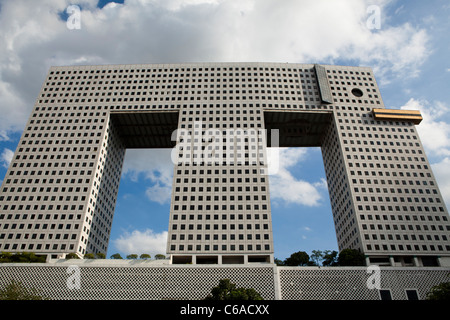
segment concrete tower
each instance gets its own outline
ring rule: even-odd
[[[222,263],[273,262],[273,244],[269,186],[267,147],[321,147],[339,248],[356,248],[366,255],[369,263],[400,265],[421,265],[450,264],[450,226],[448,213],[415,127],[422,120],[420,112],[385,108],[371,68],[301,64],[259,63],[193,63],[54,67],[50,69],[0,189],[0,251],[18,252],[27,251],[59,257],[72,252],[81,255],[107,251],[124,156],[127,148],[172,148],[174,170],[167,250],[174,263]]]

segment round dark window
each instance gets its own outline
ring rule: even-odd
[[[351,91],[353,95],[357,97],[361,97],[363,96],[363,92],[359,89],[357,88],[355,88]]]

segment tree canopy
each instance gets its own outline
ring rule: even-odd
[[[30,289],[23,286],[22,283],[14,280],[12,280],[10,284],[1,289],[0,290],[0,300],[47,300],[47,298],[43,297],[39,291],[35,289]]]
[[[338,261],[338,265],[341,266],[364,266],[365,264],[365,256],[357,250],[353,249],[343,249],[339,254]]]
[[[46,256],[38,255],[35,254],[31,252],[13,253],[15,254],[8,252],[4,252],[0,253],[0,263],[45,263],[46,261]]]
[[[139,255],[137,254],[128,254],[126,257],[126,259],[151,259],[151,255],[149,254],[143,253]],[[115,253],[110,256],[111,259],[123,259],[121,255],[119,253]],[[165,255],[160,254],[156,254],[155,257],[156,260],[161,259],[165,259]]]
[[[338,264],[337,258],[338,256],[338,252],[333,250],[334,251],[326,250],[323,255],[323,259],[322,264],[324,266],[337,266]]]
[[[339,253],[336,251],[327,250],[323,251],[319,250],[313,250],[311,255],[303,251],[299,251],[294,253],[289,257],[284,260],[282,260],[275,258],[274,261],[277,265],[282,266],[353,266],[365,266],[365,256],[357,250],[353,249],[344,249]]]
[[[308,264],[310,258],[308,254],[306,252],[302,251],[297,251],[299,252],[292,253],[290,257],[285,260],[285,265],[288,266],[304,266]]]
[[[228,279],[222,279],[216,287],[212,288],[211,293],[204,300],[264,300],[261,296],[257,291],[252,288],[239,288],[233,283]]]
[[[446,281],[448,282],[443,282],[433,286],[427,294],[426,299],[429,300],[443,300],[450,301],[450,281]]]

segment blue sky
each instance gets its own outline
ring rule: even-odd
[[[450,203],[450,69],[450,3],[446,0],[421,1],[381,0],[311,1],[239,0],[131,0],[111,2],[92,0],[40,0],[0,0],[0,181],[4,178],[8,165],[48,70],[52,65],[155,63],[243,61],[314,63],[369,66],[373,68],[386,106],[390,108],[420,109],[425,117],[418,130],[448,208]],[[270,176],[270,183],[275,256],[282,260],[295,251],[337,250],[337,246],[320,150],[316,148],[283,150],[281,161],[282,175]],[[123,172],[109,246],[108,255],[118,252],[124,256],[130,253],[164,253],[169,213],[169,201],[172,170],[168,153],[156,150],[128,150]],[[69,28],[66,22],[72,15],[65,10],[71,5],[80,6],[79,28]],[[380,18],[380,28],[369,28],[367,22]],[[379,16],[371,9],[374,4],[379,11]],[[292,193],[280,192],[288,188]],[[300,194],[306,197],[293,197]]]

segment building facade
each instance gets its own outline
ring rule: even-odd
[[[54,67],[50,69],[0,189],[0,251],[20,252],[27,251],[61,257],[73,251],[80,255],[107,251],[124,156],[127,148],[172,148],[174,172],[168,230],[167,252],[172,258],[172,263],[207,263],[238,264],[250,262],[273,262],[273,240],[269,188],[269,166],[268,147],[321,147],[339,249],[356,248],[366,255],[369,263],[397,265],[450,265],[450,225],[448,213],[415,127],[421,120],[420,112],[386,109],[371,68],[304,64],[256,63],[194,63],[190,64],[163,64]]]

